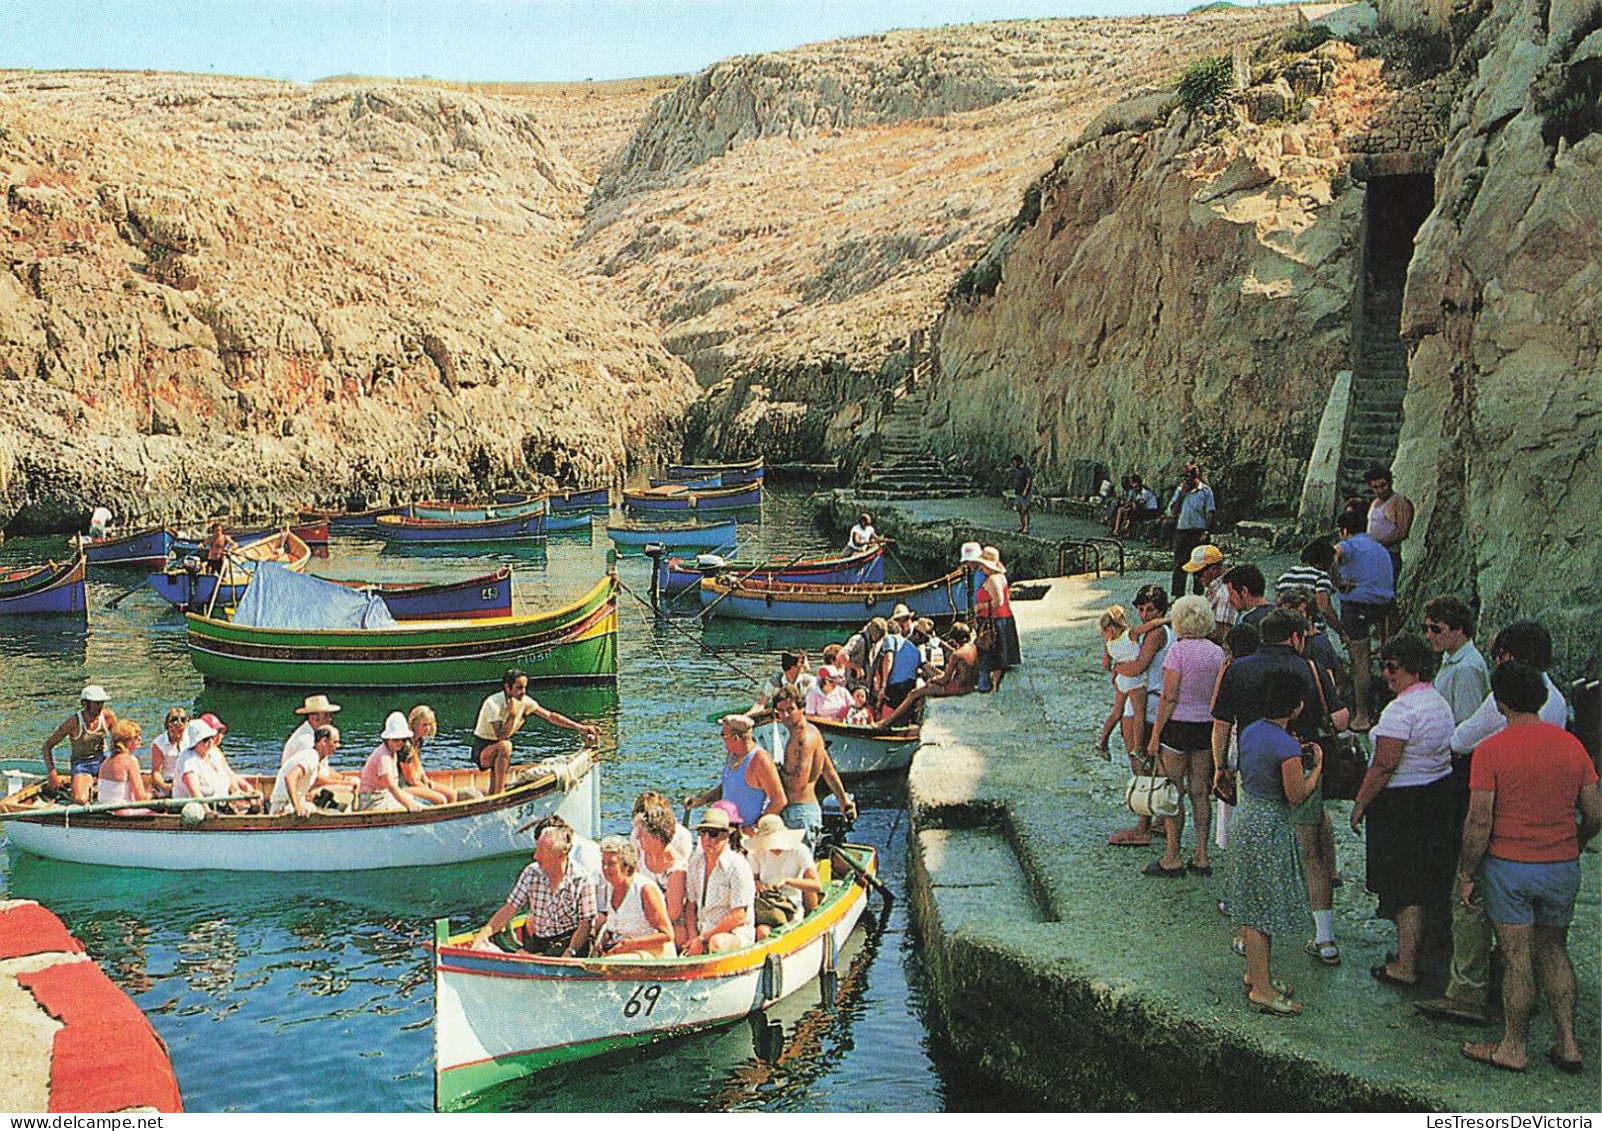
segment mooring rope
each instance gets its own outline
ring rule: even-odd
[[[687,631],[670,617],[663,616],[660,619],[675,631],[694,643],[706,653],[751,683],[760,686],[766,681],[739,667],[727,659],[703,640]],[[643,608],[649,611],[655,616],[658,612],[619,578],[617,582],[619,588],[630,596]]]

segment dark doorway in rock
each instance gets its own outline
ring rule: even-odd
[[[1351,342],[1352,391],[1341,458],[1340,486],[1343,497],[1365,494],[1363,470],[1373,464],[1389,465],[1396,453],[1407,378],[1408,351],[1400,335],[1402,299],[1417,232],[1434,205],[1432,175],[1373,176],[1367,181],[1362,249],[1354,297]]]

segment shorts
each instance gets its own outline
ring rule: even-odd
[[[480,756],[485,749],[500,740],[490,739],[484,739],[474,734],[470,751],[470,760],[475,765],[481,766]]]
[[[106,759],[105,754],[91,761],[79,762],[72,762],[70,768],[70,776],[86,775],[93,777],[98,777],[100,769]]]
[[[1211,749],[1212,722],[1186,722],[1171,719],[1165,726],[1162,733],[1162,745],[1173,751],[1186,752]]]
[[[1367,640],[1373,628],[1377,628],[1394,606],[1394,602],[1370,603],[1342,600],[1340,611],[1341,623],[1348,635],[1359,640]]]
[[[1514,861],[1486,855],[1483,866],[1483,907],[1493,922],[1514,925],[1535,925],[1554,928],[1566,928],[1571,922],[1580,882],[1579,859],[1537,863]]]
[[[806,833],[803,842],[809,850],[815,850],[823,829],[823,819],[821,803],[816,802],[791,802],[782,809],[780,815],[786,827],[803,829]]]
[[[1030,507],[1030,495],[1026,494],[1014,494],[1014,501],[1015,508],[1020,511],[1027,511]]]
[[[884,701],[892,709],[898,708],[917,686],[916,678],[887,685],[884,692]]]

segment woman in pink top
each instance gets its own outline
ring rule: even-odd
[[[422,803],[401,786],[396,760],[414,735],[404,715],[397,711],[387,717],[380,743],[368,758],[361,772],[357,801],[357,810],[372,811],[401,808],[416,812],[422,808]]]
[[[1216,627],[1211,605],[1205,598],[1193,595],[1177,599],[1170,612],[1170,624],[1177,638],[1168,650],[1163,665],[1163,688],[1147,751],[1150,759],[1162,758],[1163,771],[1190,797],[1195,827],[1195,849],[1188,867],[1203,876],[1211,874],[1208,846],[1211,826],[1211,788],[1214,776],[1211,746],[1212,724],[1211,700],[1224,657],[1222,649],[1209,638]],[[1165,820],[1166,850],[1164,856],[1143,870],[1146,875],[1178,877],[1187,869],[1179,850],[1184,819],[1182,807],[1178,816]]]

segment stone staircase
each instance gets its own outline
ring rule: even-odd
[[[952,473],[928,450],[923,416],[927,405],[927,385],[932,372],[932,363],[927,358],[915,366],[879,425],[879,461],[857,477],[856,491],[861,497],[900,498],[935,497],[973,494],[975,485],[969,477]]]
[[[1367,310],[1358,350],[1354,358],[1351,397],[1343,443],[1338,483],[1342,498],[1369,495],[1363,472],[1373,464],[1389,466],[1395,457],[1402,423],[1402,412],[1408,374],[1408,356],[1406,344],[1400,340],[1400,302],[1388,302],[1372,306]]]

